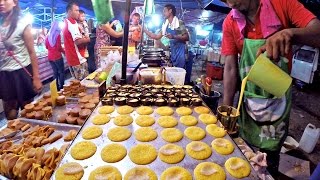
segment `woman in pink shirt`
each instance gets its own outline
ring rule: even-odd
[[[58,90],[62,89],[64,84],[64,63],[61,52],[62,53],[64,53],[64,50],[61,45],[61,38],[60,36],[61,30],[57,21],[54,21],[50,29],[45,41],[46,48],[48,49],[48,59],[51,65],[54,72],[54,76],[56,80]]]

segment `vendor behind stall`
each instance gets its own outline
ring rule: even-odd
[[[165,23],[162,26],[162,30],[157,34],[155,34],[145,29],[144,30],[148,36],[154,39],[158,40],[162,38],[164,36],[170,39],[171,56],[171,60],[173,64],[173,66],[183,68],[185,68],[186,60],[186,55],[188,54],[186,46],[186,41],[190,40],[189,39],[189,36],[187,32],[186,28],[183,22],[176,17],[176,10],[175,6],[171,4],[166,4],[163,10],[163,13],[166,19]]]
[[[113,37],[118,38],[123,36],[123,31],[118,32],[113,29],[112,27],[118,23],[121,23],[117,20],[115,20],[111,23],[107,22],[106,24],[101,24],[97,25],[96,32],[96,38],[95,51],[96,65],[98,69],[100,66],[100,53],[100,48],[106,46],[112,46],[111,41],[111,37]]]
[[[137,46],[141,39],[141,36],[142,28],[140,24],[139,25],[140,21],[140,14],[138,13],[134,13],[132,16],[131,20],[131,24],[129,28],[129,46],[133,47],[137,47]]]
[[[320,47],[320,21],[300,3],[296,0],[222,0],[232,9],[224,21],[223,27],[222,53],[225,57],[224,80],[224,92],[223,103],[227,105],[232,105],[237,86],[238,75],[242,79],[246,76],[256,59],[256,55],[266,51],[268,57],[281,64],[280,68],[288,73],[291,65],[291,47],[293,43],[299,43],[313,46]],[[267,153],[268,169],[271,174],[277,178],[279,174],[278,170],[280,154],[280,149],[288,133],[289,118],[291,107],[291,87],[288,91],[282,98],[273,98],[273,96],[251,83],[247,83],[246,86],[243,105],[240,111],[239,126],[240,124],[240,136],[246,140],[251,145],[258,147],[262,151]],[[289,59],[289,63],[282,58],[279,61],[279,56],[286,57]],[[238,63],[238,55],[241,54],[241,58]]]

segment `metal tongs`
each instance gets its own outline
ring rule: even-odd
[[[22,136],[22,132],[21,130],[17,130],[17,131],[12,132],[4,136],[0,137],[0,143],[1,143],[11,140],[19,140]]]

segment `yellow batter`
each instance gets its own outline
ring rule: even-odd
[[[192,109],[191,109],[187,107],[180,107],[176,109],[177,114],[179,114],[181,116],[191,115],[192,113]]]
[[[173,144],[167,144],[163,146],[159,149],[159,158],[164,162],[171,164],[175,164],[181,162],[184,158],[185,154],[183,148],[177,145]]]
[[[84,169],[83,168],[79,163],[74,162],[70,162],[63,165],[56,170],[55,177],[56,180],[67,180],[65,179],[72,180],[80,180],[82,177],[84,173]]]
[[[89,141],[83,141],[75,144],[71,149],[71,155],[74,159],[79,160],[83,160],[89,158],[94,155],[97,149],[97,147],[93,142]]]
[[[111,118],[109,115],[105,114],[98,114],[100,115],[96,115],[92,120],[92,123],[96,125],[103,125],[109,122]]]
[[[152,145],[146,144],[138,144],[130,149],[129,156],[132,162],[139,165],[145,165],[150,163],[154,161],[157,157],[157,151]]]
[[[131,169],[125,174],[124,179],[125,180],[157,180],[157,174],[156,176],[155,172],[148,168],[141,166],[139,166],[132,169]]]
[[[166,141],[170,143],[178,142],[179,141],[183,138],[183,134],[179,129],[173,128],[168,128],[161,131],[161,137]]]
[[[194,107],[195,112],[199,114],[209,114],[210,113],[210,109],[204,106],[199,106],[195,108]]]
[[[160,179],[163,180],[192,180],[192,176],[191,173],[187,170],[181,167],[177,166],[173,166],[165,170],[161,175]]]
[[[82,132],[82,135],[83,139],[87,140],[94,139],[101,136],[103,132],[102,128],[101,128],[98,126],[93,126],[85,128]]]
[[[106,165],[97,168],[90,173],[89,180],[101,180],[99,179],[108,180],[121,180],[122,178],[120,171],[116,168],[112,166]]]
[[[121,106],[117,108],[117,112],[122,115],[128,114],[132,113],[134,109],[133,108],[133,107],[125,105],[126,106]]]
[[[217,180],[224,180],[226,179],[226,175],[222,167],[215,163],[209,162],[205,162],[198,164],[194,170],[194,176],[196,180],[210,180],[208,179]]]
[[[113,106],[103,106],[99,108],[98,112],[101,114],[109,114],[113,112],[115,111],[113,110],[115,110]]]
[[[220,138],[225,136],[226,134],[226,130],[225,132],[224,128],[219,127],[215,124],[211,124],[206,126],[206,130],[208,133],[216,138]]]
[[[185,125],[188,126],[193,126],[197,124],[198,123],[197,119],[193,116],[189,115],[185,116],[180,117],[180,122]]]
[[[247,77],[245,77],[242,81],[240,95],[239,93],[239,98],[237,110],[237,114],[235,115],[239,115],[240,113],[240,109],[244,93],[246,84],[247,82]]]
[[[213,140],[211,144],[213,149],[218,153],[222,155],[226,155],[230,154],[234,151],[234,147],[232,143],[228,140],[223,138],[218,138],[214,140]]]
[[[190,143],[186,146],[186,151],[189,156],[195,159],[199,160],[203,160],[209,158],[211,156],[212,152],[211,148],[205,143],[203,142],[198,141],[194,141]]]
[[[152,107],[146,106],[142,106],[138,108],[137,107],[136,112],[140,115],[149,115],[153,113],[153,111]]]
[[[177,125],[178,123],[178,122],[174,117],[170,116],[162,116],[158,119],[158,123],[161,127],[166,128],[171,128]]]
[[[202,128],[194,126],[192,126],[187,128],[186,128],[184,132],[184,133],[188,139],[189,138],[191,140],[195,141],[202,140],[206,135],[205,131]]]
[[[101,152],[101,156],[102,160],[108,163],[114,163],[120,161],[127,155],[127,151],[125,147],[122,145],[114,143],[113,143],[104,147]]]
[[[165,106],[166,107],[161,107],[157,108],[156,112],[158,112],[156,113],[162,116],[171,116],[174,112],[172,108]]]
[[[147,127],[153,125],[155,122],[154,118],[152,116],[146,115],[141,115],[137,117],[135,121],[136,123],[137,124],[142,127]]]
[[[117,127],[110,129],[107,135],[110,140],[115,142],[119,142],[124,141],[130,138],[131,136],[131,132],[128,128],[120,127]]]
[[[250,175],[251,169],[249,163],[247,161],[237,157],[230,157],[225,163],[225,167],[228,173],[234,177],[237,178],[242,178],[246,177]]]
[[[143,127],[136,130],[134,134],[136,139],[139,141],[144,142],[148,142],[156,139],[158,135],[157,134],[157,133],[153,128],[149,127]]]
[[[120,115],[116,117],[115,116],[114,123],[115,125],[120,126],[126,126],[130,125],[133,121],[133,118],[129,115]]]
[[[201,114],[199,117],[200,120],[204,123],[208,125],[209,124],[215,124],[217,121],[217,117],[213,115],[209,114]]]

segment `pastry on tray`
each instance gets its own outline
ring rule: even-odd
[[[101,156],[102,160],[108,163],[113,163],[121,161],[127,154],[127,150],[126,149],[123,145],[115,143],[113,143],[104,147],[101,152]]]
[[[119,170],[115,167],[109,165],[105,165],[97,168],[91,172],[89,176],[89,180],[95,180],[100,179],[107,180],[111,179],[114,180],[121,180],[122,178],[122,176]]]
[[[97,149],[97,147],[93,142],[89,141],[83,141],[76,143],[71,149],[71,156],[76,160],[83,160],[89,158],[94,155]]]
[[[202,128],[194,126],[189,126],[191,127],[186,128],[184,132],[185,136],[191,140],[196,141],[202,140],[206,135],[205,131]]]
[[[130,149],[129,156],[132,162],[136,163],[134,164],[143,165],[149,164],[152,162],[157,158],[157,152],[156,148],[149,144],[138,144]]]
[[[186,146],[186,151],[189,156],[195,159],[199,160],[203,160],[209,158],[211,156],[212,152],[211,148],[206,143],[199,141],[193,141]]]
[[[130,138],[132,133],[131,132],[128,128],[122,127],[114,127],[116,128],[112,128],[108,131],[107,136],[111,141],[118,142],[124,141]]]
[[[161,131],[161,137],[166,141],[172,143],[180,141],[183,137],[183,133],[178,129],[174,128],[167,128]]]
[[[203,162],[199,164],[198,164],[194,170],[194,175],[195,179],[200,180],[206,180],[210,179],[219,180],[225,180],[226,178],[226,174],[223,168],[219,165],[215,163],[211,162]]]
[[[149,127],[142,127],[138,129],[134,132],[134,133],[136,140],[143,142],[147,142],[155,140],[157,137],[158,136],[156,131],[153,128]]]
[[[159,149],[159,158],[164,162],[170,164],[175,164],[181,162],[184,158],[185,157],[185,153],[183,148],[177,145],[173,144],[167,144],[163,146]]]
[[[140,180],[145,179],[152,180],[156,180],[158,179],[156,174],[155,173],[155,172],[148,168],[141,166],[141,167],[139,166],[131,169],[125,174],[124,179],[125,180],[131,180],[135,179]]]
[[[184,168],[178,166],[175,166],[171,167],[165,170],[161,175],[160,180],[176,179],[191,180],[192,180],[192,176],[190,172]]]

